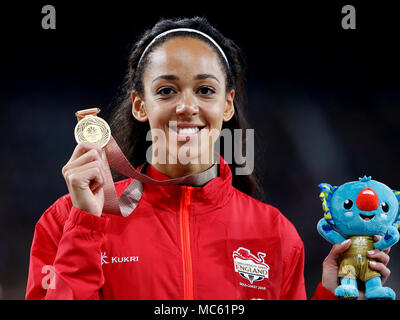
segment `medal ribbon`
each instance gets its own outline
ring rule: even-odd
[[[104,203],[103,212],[112,214],[121,215],[125,217],[129,215],[136,206],[143,192],[143,185],[140,183],[146,183],[163,186],[175,184],[198,185],[202,185],[218,175],[218,168],[216,164],[207,170],[198,174],[193,174],[172,179],[162,180],[156,180],[136,170],[133,167],[123,153],[115,140],[110,133],[109,141],[103,148],[104,159],[106,166],[106,180],[103,187],[104,193]],[[110,169],[110,165],[119,173],[134,180],[118,198]],[[77,112],[78,123],[87,116],[95,116],[100,110],[99,108],[81,110]]]

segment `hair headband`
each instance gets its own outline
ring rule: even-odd
[[[211,42],[218,50],[224,59],[229,69],[229,65],[228,60],[225,54],[221,48],[211,37],[204,33],[195,29],[185,28],[178,28],[174,29],[168,30],[156,36],[147,46],[143,52],[139,60],[138,65],[139,66],[143,58],[147,52],[155,42],[156,41],[161,38],[171,33],[178,32],[186,32],[199,34]]]

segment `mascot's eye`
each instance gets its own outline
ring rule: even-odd
[[[344,201],[344,208],[346,209],[350,209],[353,205],[353,204],[352,200],[348,199]]]
[[[389,207],[387,203],[386,202],[382,202],[381,206],[383,211],[386,212],[390,211],[389,210]]]

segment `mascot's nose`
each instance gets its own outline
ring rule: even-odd
[[[378,197],[376,193],[373,189],[367,187],[367,188],[362,189],[359,193],[356,199],[356,204],[359,209],[365,211],[372,211],[377,209],[379,205],[379,201]]]

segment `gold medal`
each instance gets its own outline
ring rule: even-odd
[[[100,112],[100,108],[93,108],[91,109],[87,109],[76,112],[76,115],[78,119],[78,123],[75,127],[74,133],[77,143],[84,141],[90,142],[95,144],[101,148],[107,145],[110,139],[111,135],[111,131],[109,126],[107,122],[103,119],[96,115]]]

